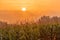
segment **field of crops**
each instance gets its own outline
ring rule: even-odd
[[[0,40],[60,40],[60,25],[59,24],[49,25],[51,24],[44,25],[40,24],[42,25],[38,24],[30,24],[18,25],[10,25],[8,24],[4,26],[5,27],[0,28]]]

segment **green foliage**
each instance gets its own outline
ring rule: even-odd
[[[2,27],[2,28],[0,28],[0,40],[55,40],[58,39],[60,34],[59,33],[60,33],[60,25],[50,25],[49,23],[48,25],[40,25],[40,24],[8,25],[8,23],[5,28]],[[59,35],[58,34],[59,34]]]

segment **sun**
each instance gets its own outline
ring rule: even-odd
[[[25,11],[26,11],[26,8],[23,8],[20,10]]]

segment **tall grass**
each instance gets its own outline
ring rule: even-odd
[[[59,35],[60,31],[60,25],[56,24],[54,25],[46,24],[48,25],[36,24],[30,24],[18,25],[10,25],[8,24],[3,28],[4,27],[0,28],[0,40],[60,40],[59,38],[60,36],[59,37],[60,33]]]

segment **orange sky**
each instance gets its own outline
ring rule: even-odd
[[[39,16],[47,15],[48,16],[60,16],[60,0],[0,0],[0,20],[6,20],[11,22],[15,22],[17,20],[24,19],[25,18],[29,18],[30,17],[31,18],[30,21],[32,18],[32,17],[37,19]],[[27,10],[26,12],[22,12],[21,9],[22,8],[24,7],[28,9]],[[13,20],[14,20],[14,21],[13,21]]]

